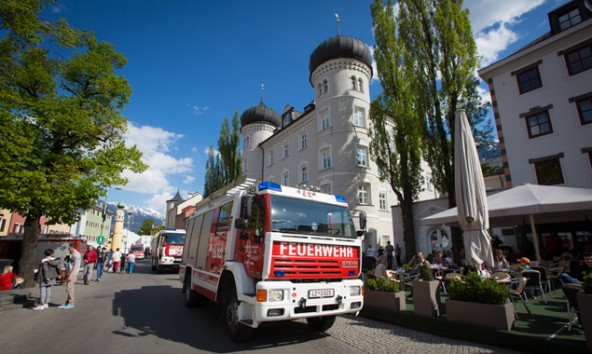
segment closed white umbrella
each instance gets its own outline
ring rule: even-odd
[[[473,136],[464,110],[456,110],[455,115],[455,185],[459,224],[463,231],[465,253],[467,264],[476,263],[481,266],[484,262],[489,266],[493,266],[493,255],[491,247],[491,238],[487,230],[489,226],[489,217],[486,191],[478,155]]]

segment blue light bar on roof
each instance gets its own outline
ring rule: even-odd
[[[276,191],[281,192],[282,190],[281,185],[278,184],[273,182],[265,181],[266,182],[261,182],[258,187],[259,189],[259,191],[268,190]]]
[[[346,201],[345,197],[340,195],[336,195],[335,197],[338,202],[346,203]]]

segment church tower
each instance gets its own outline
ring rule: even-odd
[[[242,153],[243,171],[243,176],[261,181],[263,179],[262,172],[262,167],[264,163],[264,152],[259,148],[259,144],[273,135],[280,125],[280,118],[277,112],[264,104],[263,99],[261,99],[260,104],[244,111],[241,116],[241,126],[240,131],[243,138],[243,149]]]

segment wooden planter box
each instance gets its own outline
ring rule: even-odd
[[[441,310],[441,306],[439,281],[437,280],[427,281],[415,280],[412,285],[413,289],[413,296],[414,314],[427,317],[439,317]]]
[[[588,294],[584,294],[582,291],[576,294],[577,302],[580,312],[581,319],[586,341],[587,348],[592,348],[592,295]]]
[[[484,304],[471,302],[461,301],[448,299],[446,302],[446,311],[448,320],[472,324],[510,331],[515,321],[515,315],[513,305],[511,302],[501,305]]]
[[[405,309],[406,305],[405,292],[403,291],[395,292],[397,293],[372,290],[365,290],[364,297],[364,306],[383,309],[391,311],[400,311]]]

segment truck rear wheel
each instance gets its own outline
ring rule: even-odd
[[[238,309],[239,302],[236,293],[236,289],[233,283],[232,279],[225,281],[224,292],[224,299],[223,306],[225,326],[231,339],[236,342],[244,342],[251,338],[254,332],[254,328],[250,327],[239,322]]]
[[[336,319],[336,316],[326,316],[322,317],[314,317],[306,318],[309,327],[315,331],[324,332],[333,326],[334,323]]]

